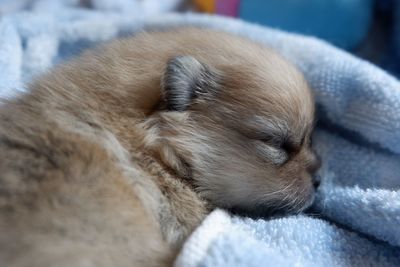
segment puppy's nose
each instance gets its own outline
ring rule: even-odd
[[[314,175],[313,180],[313,185],[316,190],[319,186],[321,181],[321,177],[318,175]]]

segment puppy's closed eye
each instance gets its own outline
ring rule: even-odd
[[[277,165],[281,165],[285,163],[289,158],[288,153],[279,147],[274,146],[262,140],[256,140],[255,143],[257,147],[257,152],[258,150],[262,157],[272,161],[273,163]]]
[[[292,156],[297,154],[300,150],[305,141],[305,137],[302,138],[301,142],[296,142],[291,138],[287,136],[277,134],[269,135],[264,134],[264,138],[255,139],[260,142],[258,142],[258,147],[262,154],[266,157],[271,160],[277,165],[281,165],[287,162]]]
[[[285,151],[290,154],[294,154],[300,151],[301,144],[297,144],[291,140],[284,140],[281,145],[281,148]]]

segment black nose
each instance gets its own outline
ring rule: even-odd
[[[321,179],[319,175],[314,175],[313,180],[313,185],[316,190],[320,185]]]

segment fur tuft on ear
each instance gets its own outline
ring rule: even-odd
[[[162,85],[164,97],[165,98],[168,110],[177,111],[182,111],[186,110],[193,100],[200,96],[211,94],[216,91],[218,82],[218,76],[215,70],[213,70],[208,66],[200,62],[193,57],[189,56],[178,56],[171,59],[168,63],[162,79]]]

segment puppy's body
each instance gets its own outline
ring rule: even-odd
[[[141,34],[134,38],[115,41],[81,56],[41,77],[30,86],[31,92],[0,107],[0,261],[7,266],[159,266],[170,265],[183,240],[201,221],[210,209],[216,206],[244,210],[257,207],[301,209],[310,203],[313,191],[310,174],[315,167],[315,158],[308,145],[313,115],[313,99],[301,75],[287,62],[271,51],[256,44],[227,34],[195,29],[161,33]]]

